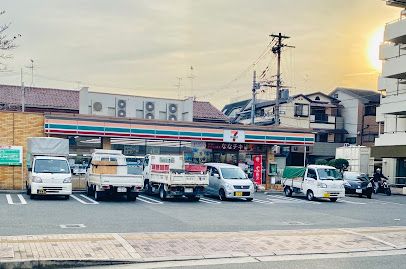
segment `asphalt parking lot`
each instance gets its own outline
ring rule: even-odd
[[[158,197],[142,195],[134,202],[128,202],[124,198],[108,199],[98,202],[88,197],[83,193],[74,193],[68,201],[57,197],[44,197],[40,199],[30,200],[26,194],[18,193],[0,193],[0,235],[43,234],[60,233],[131,232],[148,232],[173,231],[177,232],[192,231],[238,231],[311,228],[333,228],[377,226],[389,226],[406,225],[406,196],[395,196],[375,195],[373,199],[359,198],[355,196],[349,196],[334,203],[327,200],[308,201],[303,197],[296,197],[288,198],[279,193],[266,194],[262,193],[256,193],[254,201],[250,202],[243,200],[221,201],[214,197],[205,197],[196,202],[183,199],[160,201]]]

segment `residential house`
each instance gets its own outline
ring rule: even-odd
[[[379,105],[380,101],[380,93],[376,91],[359,89],[346,88],[338,87],[330,93],[330,96],[339,100],[342,107],[341,111],[344,121],[344,128],[348,133],[343,136],[346,143],[366,146],[370,147],[374,145],[375,138],[379,136],[379,127],[376,121],[376,109]]]
[[[330,159],[334,158],[336,148],[343,145],[346,132],[343,125],[343,120],[341,116],[341,106],[338,100],[330,96],[320,92],[316,92],[308,95],[301,94],[290,97],[286,96],[280,100],[280,127],[312,129],[316,134],[316,144],[312,147],[306,149],[308,162],[314,163],[318,159]],[[258,102],[255,107],[255,125],[275,125],[275,100]],[[288,164],[300,165],[303,164],[303,157],[305,149],[302,147],[294,146],[287,150],[283,149],[284,152],[289,151]],[[234,122],[242,124],[251,124],[251,106],[247,105],[238,112],[234,112],[235,116]],[[227,107],[226,105],[223,112]]]

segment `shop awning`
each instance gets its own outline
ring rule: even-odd
[[[371,148],[371,156],[377,158],[406,158],[406,145],[398,145],[396,146],[376,146]]]

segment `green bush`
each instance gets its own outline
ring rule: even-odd
[[[328,162],[328,165],[332,166],[342,171],[346,169],[349,165],[349,164],[348,160],[344,159],[333,159]]]
[[[328,163],[328,161],[324,159],[317,159],[315,164],[318,165],[327,165]]]

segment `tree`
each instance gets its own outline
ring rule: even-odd
[[[349,165],[349,164],[348,160],[344,159],[340,159],[340,158],[338,159],[334,159],[329,161],[328,165],[332,166],[340,170],[341,171],[345,170]]]
[[[7,31],[12,23],[7,23],[3,24],[0,24],[0,71],[6,69],[5,61],[13,56],[7,52],[14,49],[17,46],[15,42],[16,39],[21,36],[20,34],[10,37],[7,35]],[[5,11],[0,11],[0,16],[5,14]]]
[[[327,165],[328,163],[328,161],[324,159],[318,159],[315,164],[318,165]]]

